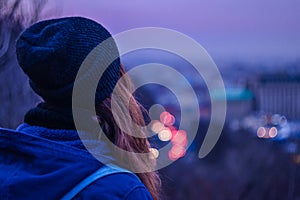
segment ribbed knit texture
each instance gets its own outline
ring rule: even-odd
[[[101,25],[89,19],[80,17],[65,17],[67,18],[52,19],[39,22],[33,25],[24,31],[17,40],[16,47],[17,56],[19,64],[23,70],[30,78],[30,84],[34,91],[39,95],[47,102],[49,102],[53,105],[65,105],[70,106],[72,101],[72,93],[75,78],[82,63],[89,53],[98,45],[102,42],[111,37],[111,34]],[[120,61],[117,46],[112,39],[110,44],[106,46],[107,48],[97,52],[96,56],[101,58],[105,64],[112,57],[117,59],[112,62],[106,70],[101,78],[97,77],[99,81],[96,93],[96,102],[101,102],[111,94],[118,80],[120,72]],[[84,71],[83,77],[87,78],[95,74],[95,69]]]
[[[24,118],[24,122],[33,126],[37,126],[44,127],[51,129],[57,129],[76,130],[75,125],[73,119],[72,112],[70,109],[66,108],[61,108],[54,106],[52,106],[46,103],[40,103],[37,107],[32,109],[27,112]]]

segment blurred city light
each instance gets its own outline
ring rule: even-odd
[[[260,138],[264,138],[266,134],[266,129],[263,127],[259,127],[257,131],[257,136]]]
[[[274,116],[273,114],[271,118],[272,124],[277,125],[279,125],[281,118],[282,117],[278,114],[274,114]]]
[[[275,127],[268,128],[264,127],[259,127],[257,130],[257,136],[260,138],[275,138],[277,136],[278,132],[277,128]]]
[[[171,140],[172,136],[171,130],[169,128],[165,128],[161,130],[158,134],[159,139],[162,141],[167,141]]]
[[[168,154],[170,159],[173,160],[175,160],[179,158],[184,156],[186,152],[186,149],[183,147],[179,145],[173,145],[173,146],[169,152]]]
[[[182,130],[177,130],[179,131],[175,131],[171,132],[174,134],[172,134],[173,136],[171,140],[173,144],[179,145],[182,146],[186,146],[188,142],[187,140],[187,136],[186,131]]]
[[[276,137],[278,132],[277,128],[275,127],[271,127],[269,130],[269,137],[272,138]]]
[[[150,159],[157,159],[159,155],[159,151],[155,148],[149,148],[149,150],[151,154],[150,155]]]
[[[170,160],[176,160],[182,157],[186,154],[186,148],[188,144],[187,132],[184,130],[179,130],[174,126],[173,125],[175,122],[175,117],[167,111],[162,111],[159,116],[160,120],[153,120],[150,124],[150,130],[157,134],[158,139],[163,142],[167,142],[171,141],[172,146],[168,153],[168,156]],[[154,156],[150,158],[156,159],[159,155],[159,150],[155,148],[150,148],[149,150],[153,155]]]
[[[161,113],[160,116],[160,121],[164,124],[168,126],[169,126],[173,125],[175,121],[175,117],[171,114],[168,112],[165,111]]]
[[[157,120],[154,120],[152,121],[150,126],[152,131],[156,133],[158,133],[162,130],[164,129],[164,124]]]

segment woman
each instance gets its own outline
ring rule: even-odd
[[[80,17],[68,17],[42,21],[32,25],[21,34],[16,43],[17,58],[20,66],[29,78],[31,87],[44,101],[27,113],[24,118],[24,124],[20,125],[16,131],[0,129],[0,199],[59,199],[63,198],[90,199],[159,199],[160,180],[157,174],[149,169],[154,169],[155,162],[150,156],[141,158],[139,153],[148,154],[150,146],[146,138],[145,124],[142,107],[131,95],[131,83],[120,62],[117,48],[109,33],[104,27],[92,20]],[[95,117],[89,108],[74,105],[74,98],[72,106],[72,94],[77,73],[88,55],[103,41],[110,41],[106,48],[99,52],[97,56],[102,58],[111,57],[116,58],[106,69],[100,79],[96,88],[95,101]],[[88,128],[77,131],[72,114],[75,109],[84,110],[84,119],[88,124],[96,118],[106,137]],[[129,114],[128,118],[114,116],[112,105],[112,92],[118,97],[116,106],[117,113],[122,112],[122,106],[128,102]],[[114,173],[103,174],[104,164],[119,164]],[[82,77],[89,77],[94,75],[92,70],[86,70]],[[90,181],[95,173],[101,171],[99,177]],[[125,130],[118,125],[121,120],[126,125]],[[101,159],[102,163],[95,159],[87,150],[92,151],[94,156]],[[81,185],[89,178],[89,183],[83,186]],[[139,173],[131,173],[123,168]],[[122,83],[116,83],[122,78]],[[85,136],[79,137],[79,132]],[[132,126],[133,122],[139,126]],[[132,122],[127,124],[127,120]],[[77,190],[78,186],[82,189]]]

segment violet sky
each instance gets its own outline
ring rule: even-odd
[[[155,26],[169,28],[179,31],[188,35],[196,40],[211,54],[214,59],[236,60],[277,61],[292,61],[300,58],[300,0],[226,0],[137,0],[62,0],[63,4],[63,15],[79,15],[89,17],[94,19],[101,23],[110,30],[113,34],[133,28],[149,26]]]

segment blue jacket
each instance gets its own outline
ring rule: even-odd
[[[16,130],[0,129],[0,200],[11,199],[60,199],[82,180],[103,166],[100,162],[93,157],[83,148],[76,131],[70,130],[53,130],[41,127],[23,124]],[[106,176],[96,181],[87,187],[76,196],[75,199],[92,199],[115,200],[125,199],[129,200],[152,199],[150,194],[143,184],[134,174],[126,173],[120,173]],[[105,155],[109,159],[113,159]]]

